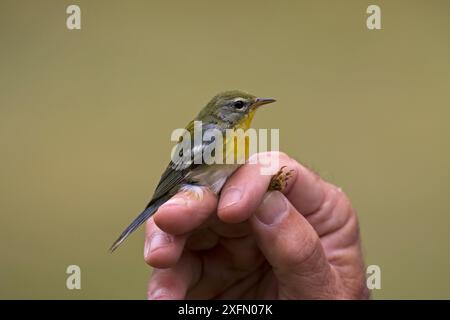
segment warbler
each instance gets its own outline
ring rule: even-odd
[[[208,187],[214,194],[219,194],[226,181],[240,165],[236,163],[215,163],[211,164],[197,163],[193,160],[202,155],[209,143],[203,141],[199,147],[193,143],[188,156],[178,158],[174,161],[173,157],[163,174],[148,205],[122,233],[109,249],[112,253],[126,238],[157,211],[159,207],[180,191],[188,191],[198,195],[202,192],[202,187]],[[250,126],[256,111],[260,106],[275,102],[273,98],[259,98],[253,95],[236,90],[216,94],[190,123],[185,127],[189,133],[193,142],[194,121],[201,121],[202,131],[215,129],[225,136],[227,129],[238,129],[247,130]],[[224,142],[225,149],[227,144],[226,138]],[[177,144],[181,146],[181,141]],[[225,150],[226,154],[230,150]]]

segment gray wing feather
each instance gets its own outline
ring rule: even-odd
[[[202,145],[196,148],[194,147],[190,158],[182,157],[175,162],[171,161],[162,175],[152,198],[152,199],[141,214],[127,227],[113,244],[110,250],[114,251],[128,236],[157,211],[159,207],[178,191],[181,186],[186,183],[193,183],[189,180],[188,173],[201,165],[193,163],[195,158],[203,155],[203,150],[212,142],[204,142]],[[203,126],[204,131],[212,127],[216,127],[212,124],[208,124]],[[179,142],[177,150],[182,148]],[[191,141],[191,145],[193,145],[193,141]]]
[[[187,174],[196,168],[200,165],[195,163],[194,159],[201,158],[206,147],[213,143],[212,141],[206,141],[200,146],[195,146],[191,150],[191,154],[181,155],[175,162],[171,161],[162,175],[151,200],[147,207],[151,205],[155,200],[169,193],[175,194],[178,188],[184,183],[189,183]],[[203,127],[203,132],[212,128],[218,129],[217,125],[209,124],[205,124]],[[178,143],[175,152],[179,154],[182,149],[182,144]],[[191,144],[193,147],[194,142],[192,137]],[[220,130],[223,134],[224,130]]]

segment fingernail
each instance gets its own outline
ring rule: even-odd
[[[172,237],[167,234],[156,234],[151,237],[151,238],[147,240],[145,245],[145,249],[144,249],[146,257],[152,252],[162,247],[167,245],[172,242]]]
[[[273,224],[281,220],[287,213],[287,204],[285,199],[283,195],[279,192],[275,191],[276,192],[271,192],[267,193],[262,203],[256,212],[256,217],[263,223],[267,225]]]
[[[186,206],[187,204],[187,202],[185,198],[181,197],[173,197],[163,204],[163,206]]]
[[[242,190],[236,187],[230,187],[225,190],[225,191],[221,196],[220,200],[219,209],[222,209],[233,205],[240,201],[242,197]]]

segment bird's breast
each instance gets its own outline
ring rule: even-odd
[[[192,171],[189,175],[189,180],[197,184],[209,187],[216,195],[220,192],[227,179],[239,168],[240,164],[214,164],[212,165],[205,165],[198,168]]]

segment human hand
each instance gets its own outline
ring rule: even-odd
[[[185,193],[180,193],[163,205],[146,225],[145,262],[154,267],[148,288],[148,299],[361,299],[368,298],[357,218],[348,198],[340,189],[320,179],[317,175],[284,154],[279,153],[279,167],[284,166],[293,173],[283,191],[267,191],[271,177],[260,174],[260,164],[247,164],[239,168],[226,183],[219,199],[206,189],[202,200],[194,199]]]

